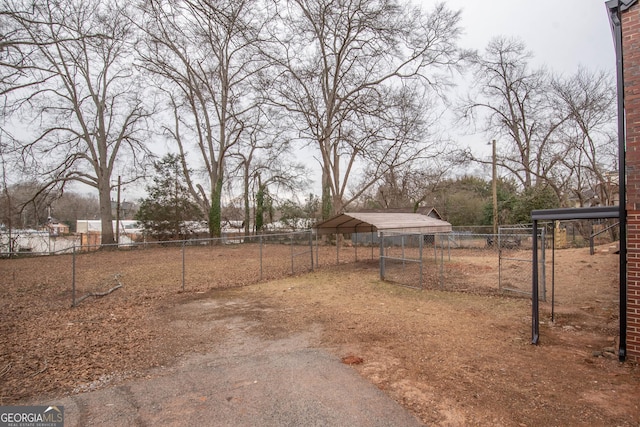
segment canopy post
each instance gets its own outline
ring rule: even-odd
[[[538,221],[534,219],[533,222],[532,241],[533,247],[532,278],[532,344],[536,345],[539,344],[539,321],[538,280],[538,237],[537,235]]]

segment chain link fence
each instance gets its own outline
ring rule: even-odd
[[[476,233],[471,229],[458,227],[449,233],[431,235],[411,234],[361,233],[343,237],[346,243],[334,249],[336,253],[335,264],[368,259],[374,260],[379,269],[381,279],[411,288],[453,290],[475,292],[507,292],[526,295],[531,295],[532,277],[532,231],[529,225],[500,227],[498,234],[484,233]],[[541,299],[545,300],[545,272],[550,261],[545,258],[545,248],[550,247],[550,234],[544,235],[540,237],[546,243],[539,245],[542,253],[539,269],[541,281]]]
[[[111,292],[123,284],[145,283],[136,290],[150,295],[160,292],[203,291],[214,288],[236,287],[305,273],[319,267],[352,263],[368,263],[372,269],[378,269],[383,280],[418,289],[437,289],[476,292],[512,292],[530,295],[532,270],[532,237],[530,228],[503,226],[498,234],[476,233],[477,229],[456,227],[452,233],[429,235],[361,233],[320,238],[311,231],[246,236],[239,233],[226,235],[221,238],[163,242],[134,242],[108,247],[90,244],[92,240],[74,236],[64,247],[57,238],[49,244],[49,236],[43,235],[38,237],[47,250],[23,252],[18,255],[57,254],[44,268],[42,282],[58,281],[67,284],[69,302],[74,306],[82,298]],[[539,246],[541,299],[545,299],[545,277],[551,261],[545,254],[554,241],[557,248],[566,241],[558,238],[559,230],[569,230],[565,223],[544,229]]]
[[[44,247],[48,250],[14,251],[2,253],[4,259],[0,265],[0,271],[7,279],[17,283],[22,283],[21,272],[30,269],[36,272],[38,283],[24,283],[24,289],[55,284],[68,290],[60,298],[68,298],[70,305],[74,306],[91,296],[97,297],[107,295],[125,285],[130,289],[150,296],[168,292],[203,291],[213,288],[235,287],[304,273],[314,269],[313,233],[309,231],[252,236],[226,234],[223,238],[157,242],[134,242],[129,239],[118,245],[94,245],[92,238],[85,238],[81,235],[66,237],[64,247],[53,251],[53,245]],[[41,241],[48,243],[48,235],[30,236],[29,244],[31,248],[39,247]],[[52,257],[35,255],[58,255]],[[25,273],[24,277],[35,277]]]
[[[312,232],[300,232],[252,236],[236,235],[220,238],[177,241],[133,243],[111,247],[87,245],[72,249],[72,305],[76,305],[81,298],[115,290],[121,283],[138,281],[181,291],[236,287],[311,271],[314,267]]]

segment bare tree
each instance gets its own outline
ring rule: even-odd
[[[3,0],[2,8],[21,34],[24,44],[33,48],[28,61],[20,70],[25,82],[22,89],[13,91],[12,105],[21,115],[23,123],[28,123],[31,136],[23,143],[22,151],[24,159],[37,159],[39,174],[48,177],[51,184],[78,181],[97,189],[100,205],[100,217],[102,224],[102,244],[114,243],[111,203],[112,175],[119,164],[131,171],[144,163],[146,153],[144,123],[149,114],[143,105],[140,81],[133,68],[132,42],[136,39],[135,28],[128,16],[127,7],[110,0],[33,1]]]
[[[606,205],[613,205],[618,180],[612,181],[612,172],[617,171],[616,122],[616,111],[615,107],[616,95],[615,83],[611,75],[602,71],[596,73],[581,67],[575,74],[566,78],[555,78],[552,84],[554,94],[568,119],[560,129],[560,142],[564,147],[562,151],[569,154],[563,156],[561,161],[563,167],[557,175],[563,174],[564,195],[573,194],[581,207],[593,201],[594,195],[598,198],[597,202]]]
[[[51,207],[58,195],[51,192],[43,192],[41,183],[34,181],[25,181],[10,185],[6,185],[6,181],[0,200],[0,211],[2,216],[1,221],[6,222],[7,228],[37,229],[41,228],[47,223],[51,213]]]
[[[293,161],[292,148],[290,141],[286,139],[286,133],[275,123],[283,119],[277,112],[264,106],[253,110],[253,118],[240,144],[236,146],[231,158],[236,164],[230,175],[237,173],[242,174],[242,186],[244,209],[244,224],[245,234],[249,236],[252,221],[251,206],[255,206],[259,203],[256,199],[258,193],[269,193],[274,195],[274,199],[281,193],[294,193],[305,188],[309,182],[307,168],[301,163]]]
[[[22,23],[32,21],[33,25],[41,23],[37,21],[37,17],[29,16],[27,9],[17,7],[12,3],[8,3],[13,7],[0,9],[0,98],[5,101],[0,104],[0,108],[7,108],[6,96],[11,92],[40,84],[49,77],[49,73],[36,74],[33,60],[38,47],[30,38],[29,34]],[[4,6],[8,2],[2,2]]]
[[[273,94],[272,101],[292,114],[292,128],[298,133],[294,136],[316,148],[322,170],[322,197],[324,217],[340,211],[364,192],[393,167],[425,154],[425,138],[420,134],[426,127],[424,114],[429,105],[418,100],[433,100],[448,85],[445,73],[457,64],[460,56],[455,44],[459,33],[459,14],[448,10],[440,3],[429,14],[394,0],[291,0],[283,4],[274,2],[279,18],[272,23],[272,49],[269,53],[277,68],[277,73],[265,75],[264,84]],[[359,167],[368,179],[359,181],[359,187],[350,193],[349,184]]]
[[[151,0],[144,4],[144,29],[147,35],[144,46],[138,51],[144,60],[144,68],[157,76],[173,115],[173,126],[165,126],[165,131],[176,143],[182,156],[185,173],[187,172],[187,152],[189,147],[194,147],[208,182],[200,186],[191,174],[187,178],[187,185],[205,211],[209,212],[209,229],[212,236],[220,236],[220,218],[223,183],[227,179],[226,163],[234,148],[241,140],[251,118],[250,112],[255,106],[254,95],[250,89],[249,80],[263,66],[256,45],[260,43],[260,28],[263,22],[257,2],[253,0]],[[210,194],[205,190],[210,187]]]
[[[13,234],[14,222],[13,218],[14,204],[12,195],[9,191],[9,180],[7,167],[7,163],[5,155],[6,147],[8,144],[4,142],[4,133],[0,128],[0,163],[2,184],[2,193],[0,197],[2,201],[0,205],[0,225],[4,233],[6,229],[8,253],[12,253],[14,250],[14,245]]]
[[[77,220],[97,219],[99,216],[99,200],[93,195],[77,193],[75,192],[66,191],[53,203],[52,215],[59,221],[69,225],[71,231],[76,231]],[[123,219],[132,219],[132,216],[130,216]]]
[[[434,207],[436,201],[434,195],[440,191],[443,182],[451,178],[457,161],[446,155],[442,155],[437,158],[409,163],[398,167],[390,168],[378,185],[374,187],[375,191],[366,197],[366,202],[370,207],[391,208],[410,208],[415,212],[422,206]]]
[[[567,118],[559,113],[551,96],[550,75],[545,69],[531,69],[529,62],[531,55],[520,40],[497,37],[490,41],[484,53],[471,56],[470,60],[473,68],[473,86],[468,96],[459,109],[461,117],[484,123],[483,130],[498,140],[498,164],[515,176],[525,190],[539,182],[554,183],[549,179],[549,173],[558,163],[563,155],[555,150],[560,146],[554,145],[555,132]]]

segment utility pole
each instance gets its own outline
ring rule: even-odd
[[[493,232],[494,236],[498,234],[498,217],[497,194],[497,167],[496,144],[495,138],[492,142],[492,185],[493,207]]]

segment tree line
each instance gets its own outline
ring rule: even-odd
[[[308,193],[310,163],[318,163],[322,190],[316,205],[322,218],[356,207],[405,207],[431,203],[473,166],[492,163],[450,139],[448,127],[475,128],[498,141],[497,165],[502,177],[522,197],[553,205],[590,204],[596,191],[601,204],[612,204],[616,187],[608,174],[617,169],[615,135],[615,87],[609,73],[582,69],[567,77],[531,65],[532,56],[520,40],[496,36],[482,53],[465,49],[457,44],[462,28],[461,14],[440,2],[427,10],[402,0],[151,0],[128,2],[115,0],[0,0],[0,164],[2,168],[3,212],[23,209],[38,198],[59,196],[70,182],[79,182],[96,189],[104,245],[114,242],[112,196],[117,177],[123,176],[125,185],[152,175],[157,178],[143,207],[147,219],[153,202],[165,198],[165,203],[206,221],[211,237],[220,236],[222,209],[238,196],[246,234],[261,227],[271,199]],[[30,200],[17,200],[9,191],[21,182],[38,182]],[[464,97],[451,92],[458,74],[473,81]],[[304,160],[298,153],[303,148],[310,158]],[[161,183],[174,175],[171,186]],[[154,185],[166,194],[152,193]],[[454,114],[453,126],[446,116]],[[157,158],[165,150],[169,157]]]

